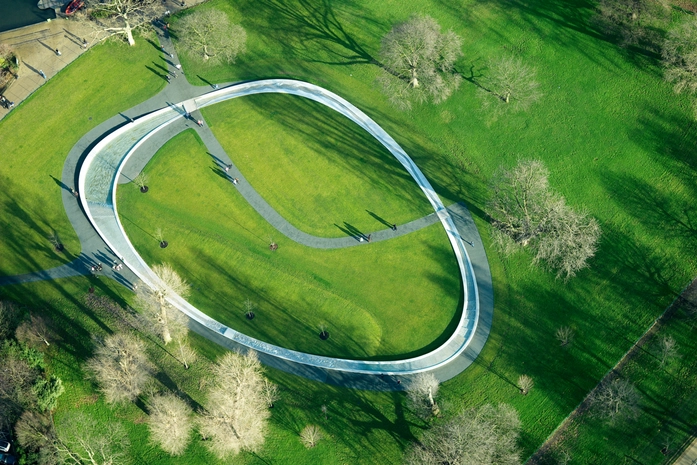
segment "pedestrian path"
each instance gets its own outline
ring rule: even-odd
[[[373,375],[401,376],[427,371],[437,372],[454,363],[482,333],[478,325],[486,321],[480,319],[479,293],[473,266],[469,260],[463,239],[452,217],[424,175],[397,143],[368,116],[340,97],[320,87],[304,82],[280,79],[248,82],[209,92],[201,96],[174,103],[129,122],[100,140],[87,155],[80,169],[79,184],[82,206],[92,224],[113,252],[148,286],[158,286],[159,280],[128,240],[116,212],[114,186],[131,157],[151,140],[165,139],[166,129],[189,118],[187,112],[233,98],[260,93],[287,93],[315,100],[347,116],[382,143],[404,167],[427,197],[445,230],[458,263],[464,292],[463,305],[456,330],[443,345],[424,355],[401,360],[384,361],[347,360],[302,353],[269,344],[247,336],[212,319],[178,296],[172,296],[170,302],[191,318],[193,326],[203,334],[227,347],[250,348],[258,352],[266,363],[298,373],[317,370],[324,375],[324,379],[345,383],[349,375]],[[444,377],[460,371],[453,369],[438,373]]]
[[[192,329],[225,347],[236,349],[253,348],[264,363],[300,375],[341,385],[374,389],[402,389],[403,385],[392,383],[398,377],[429,370],[443,381],[459,373],[475,359],[488,336],[493,310],[493,295],[488,265],[478,232],[465,206],[456,204],[446,208],[419,169],[395,141],[367,116],[345,100],[317,86],[292,80],[270,80],[232,85],[221,85],[220,89],[192,86],[180,76],[156,96],[106,121],[85,135],[73,148],[66,159],[61,180],[72,187],[79,168],[78,200],[67,190],[63,192],[64,206],[81,242],[83,255],[75,262],[44,272],[5,279],[21,282],[84,274],[93,259],[108,265],[117,259],[129,267],[121,272],[110,272],[106,266],[105,274],[130,287],[139,279],[152,286],[159,280],[132,247],[119,221],[114,198],[116,183],[128,181],[127,170],[137,174],[161,145],[171,138],[172,134],[190,127],[197,129],[208,146],[232,163],[206,126],[199,129],[192,120],[202,119],[196,109],[234,97],[266,92],[289,93],[318,101],[347,116],[379,140],[398,159],[424,192],[434,208],[434,213],[392,230],[374,232],[373,240],[384,240],[439,222],[444,226],[460,268],[464,292],[463,305],[457,329],[442,346],[427,354],[405,360],[383,361],[346,360],[301,353],[255,340],[217,322],[177,296],[172,297],[172,303],[189,316]],[[290,238],[314,247],[348,247],[358,245],[357,237],[327,239],[307,235],[293,227],[261,198],[235,168],[233,172],[241,181],[237,188],[275,226]],[[172,71],[178,60],[169,39],[162,30],[159,37],[166,54],[170,56]],[[190,111],[196,112],[190,120],[184,116]],[[465,244],[469,246],[474,262],[470,260]]]
[[[366,244],[368,241],[375,242],[386,240],[405,235],[436,223],[440,221],[437,212],[398,226],[396,230],[388,229],[363,233],[342,238],[325,238],[311,235],[296,228],[284,218],[272,207],[262,197],[249,183],[217,140],[208,126],[204,126],[196,128],[209,153],[216,154],[215,159],[222,171],[227,165],[231,169],[226,173],[229,180],[238,179],[238,183],[234,185],[247,202],[268,222],[281,233],[293,241],[308,247],[323,249],[330,249],[350,247]]]

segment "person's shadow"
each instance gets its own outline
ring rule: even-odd
[[[49,175],[54,181],[57,185],[66,190],[71,192],[72,191],[71,188],[64,183],[60,180],[51,175]]]

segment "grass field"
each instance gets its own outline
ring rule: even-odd
[[[151,180],[149,193],[144,196],[131,184],[118,189],[120,215],[132,242],[150,264],[165,262],[172,264],[193,286],[192,303],[225,324],[262,340],[297,350],[334,356],[356,358],[392,357],[420,353],[434,348],[446,340],[459,318],[462,291],[456,262],[442,227],[438,224],[399,238],[345,249],[321,250],[300,245],[280,235],[247,204],[231,183],[222,176],[195,132],[187,131],[174,138],[161,149],[145,170]],[[151,232],[161,226],[170,246],[162,251]],[[245,318],[244,301],[248,298],[257,305],[256,318],[250,321]],[[318,336],[320,324],[328,325],[332,337],[325,343],[320,342]],[[279,244],[279,251],[269,251],[270,236]],[[337,179],[337,186],[340,190],[343,181]]]
[[[524,457],[531,454],[642,334],[696,273],[694,150],[697,134],[688,101],[664,83],[655,57],[616,47],[590,26],[595,4],[590,2],[442,1],[438,0],[319,2],[286,0],[212,0],[200,8],[221,8],[248,31],[248,53],[231,66],[198,65],[183,56],[187,77],[198,84],[287,76],[320,84],[354,103],[392,135],[423,170],[445,202],[464,200],[471,209],[486,244],[490,244],[483,206],[488,196],[487,182],[499,164],[513,165],[518,158],[541,158],[551,171],[550,182],[573,206],[587,208],[603,227],[600,249],[589,268],[567,283],[555,280],[551,274],[531,267],[525,253],[503,259],[487,245],[495,289],[495,314],[491,337],[475,365],[442,387],[440,404],[446,415],[487,402],[508,402],[518,409],[523,423],[521,442]],[[483,110],[477,86],[468,80],[444,105],[420,107],[406,114],[391,108],[374,84],[380,39],[397,22],[416,12],[427,13],[462,36],[464,56],[456,66],[468,78],[486,73],[486,59],[514,53],[536,68],[544,97],[527,112],[495,116]],[[288,463],[399,463],[404,444],[419,436],[423,425],[403,416],[402,397],[338,390],[280,374],[271,375],[285,386],[286,402],[301,404],[302,408],[271,416],[279,424],[262,455],[268,461],[288,457]],[[589,420],[576,430],[578,441],[569,445],[577,463],[611,462],[622,452],[643,463],[661,463],[661,457],[641,441],[659,441],[667,430],[676,443],[686,436],[684,424],[664,428],[674,412],[685,424],[694,419],[690,409],[683,420],[680,407],[691,400],[694,347],[687,323],[668,328],[682,346],[681,362],[656,375],[655,360],[639,358],[629,369],[633,380],[647,396],[643,414],[629,430],[619,425],[608,429]],[[59,197],[39,196],[3,219],[2,231],[13,225],[16,236],[2,235],[0,272],[10,274],[60,263],[37,248],[53,223],[64,221]],[[13,147],[12,173],[4,162],[0,167],[7,197],[2,210],[11,213],[13,202],[23,201],[14,183],[24,182],[30,160],[49,144],[21,147],[14,134],[30,134],[39,110],[61,102],[40,92],[0,124],[3,147]],[[40,301],[47,310],[62,299],[76,307],[67,314],[77,328],[97,325],[107,332],[101,317],[86,312],[75,299],[78,289],[68,281],[4,289],[0,292],[15,299]],[[306,421],[321,422],[316,405],[336,405],[335,441],[322,446],[319,459],[300,449],[291,432]],[[74,361],[54,362],[75,385],[74,399],[93,394]],[[577,334],[572,347],[560,348],[553,334],[559,326],[571,326]],[[192,253],[175,250],[187,240],[174,222],[158,225],[173,235],[171,255]],[[208,194],[186,186],[157,186],[153,178],[153,191],[182,188],[182,203]],[[513,383],[524,372],[537,383],[528,396],[520,396]],[[135,425],[132,434],[141,441],[133,453],[149,459],[155,452],[142,442],[142,425]],[[90,71],[102,66],[86,56],[44,88],[84,63]],[[145,256],[161,257],[154,242],[138,246]],[[87,329],[70,340],[89,351]],[[196,277],[201,283],[217,281],[220,269]],[[274,192],[261,175],[253,183],[262,192]],[[191,451],[190,463],[207,463],[203,452]],[[213,265],[227,270],[226,255],[210,258]],[[95,404],[103,418],[124,414]],[[35,197],[41,188],[29,180],[25,191]],[[266,231],[257,240],[260,255],[267,240]],[[28,223],[32,218],[45,218],[37,227]],[[141,414],[129,406],[129,420]],[[57,158],[53,169],[59,172],[63,160]],[[295,203],[314,200],[295,195]],[[75,131],[76,141],[88,126]],[[175,463],[158,455],[159,463]],[[103,66],[117,66],[105,57]],[[65,238],[69,251],[77,246]]]
[[[386,228],[385,223],[402,224],[433,212],[429,202],[408,173],[378,141],[342,115],[320,104],[301,97],[285,95],[262,94],[233,100],[203,109],[203,114],[219,142],[252,185],[287,220],[304,232],[325,237],[340,237],[356,230],[366,233]]]
[[[80,245],[64,211],[61,195],[61,189],[74,187],[61,185],[63,166],[68,153],[79,139],[95,126],[155,94],[163,85],[164,81],[149,70],[147,65],[157,58],[157,50],[142,38],[134,48],[114,41],[92,49],[50,80],[0,122],[0,224],[0,276],[18,274],[50,268],[70,261],[80,253]],[[53,232],[57,233],[65,248],[64,252],[55,252],[48,238]]]
[[[363,392],[329,386],[268,369],[267,376],[280,387],[281,398],[276,402],[270,422],[270,433],[264,448],[257,454],[243,453],[233,461],[240,464],[287,463],[297,464],[382,463],[397,464],[401,452],[411,437],[410,427],[422,428],[424,423],[404,409],[402,396],[392,393]],[[88,288],[94,285],[96,297],[109,297],[124,306],[133,294],[113,282],[84,277],[0,288],[0,299],[22,300],[28,308],[52,318],[53,339],[46,353],[50,360],[49,371],[62,379],[66,388],[55,414],[58,430],[66,414],[85,413],[103,423],[119,422],[126,428],[131,444],[129,453],[122,464],[174,465],[184,460],[188,463],[220,465],[232,462],[219,460],[209,453],[200,439],[194,435],[183,459],[171,457],[149,443],[145,408],[142,403],[113,407],[107,406],[98,394],[95,384],[88,379],[81,366],[92,355],[93,339],[117,331],[132,331],[131,322],[123,313],[85,305]],[[155,379],[152,390],[178,390],[194,408],[204,401],[198,380],[208,375],[207,364],[198,361],[188,371],[154,340],[146,337],[148,357],[155,367]],[[306,424],[318,424],[326,436],[315,449],[307,450],[300,444],[299,433]],[[211,360],[224,352],[221,348],[193,334],[194,347]],[[321,405],[327,405],[327,418],[322,412]]]

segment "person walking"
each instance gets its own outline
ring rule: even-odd
[[[40,68],[39,72],[40,76],[44,79],[46,80],[47,78],[44,72]]]
[[[57,49],[56,47],[55,52],[57,56],[61,56],[62,55],[59,49]]]
[[[397,231],[397,225],[395,224],[393,224],[391,229],[394,231]]]

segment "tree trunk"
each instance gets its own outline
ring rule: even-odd
[[[128,42],[130,46],[134,46],[135,42],[133,37],[132,30],[128,21],[124,17],[125,26],[125,30]]]
[[[417,72],[415,68],[412,68],[410,71],[411,76],[409,84],[414,88],[420,87],[419,86],[419,84],[417,76]]]
[[[161,313],[160,317],[162,321],[163,328],[162,333],[163,340],[165,345],[172,341],[172,338],[169,330],[166,312],[166,308],[163,304],[161,307]]]

